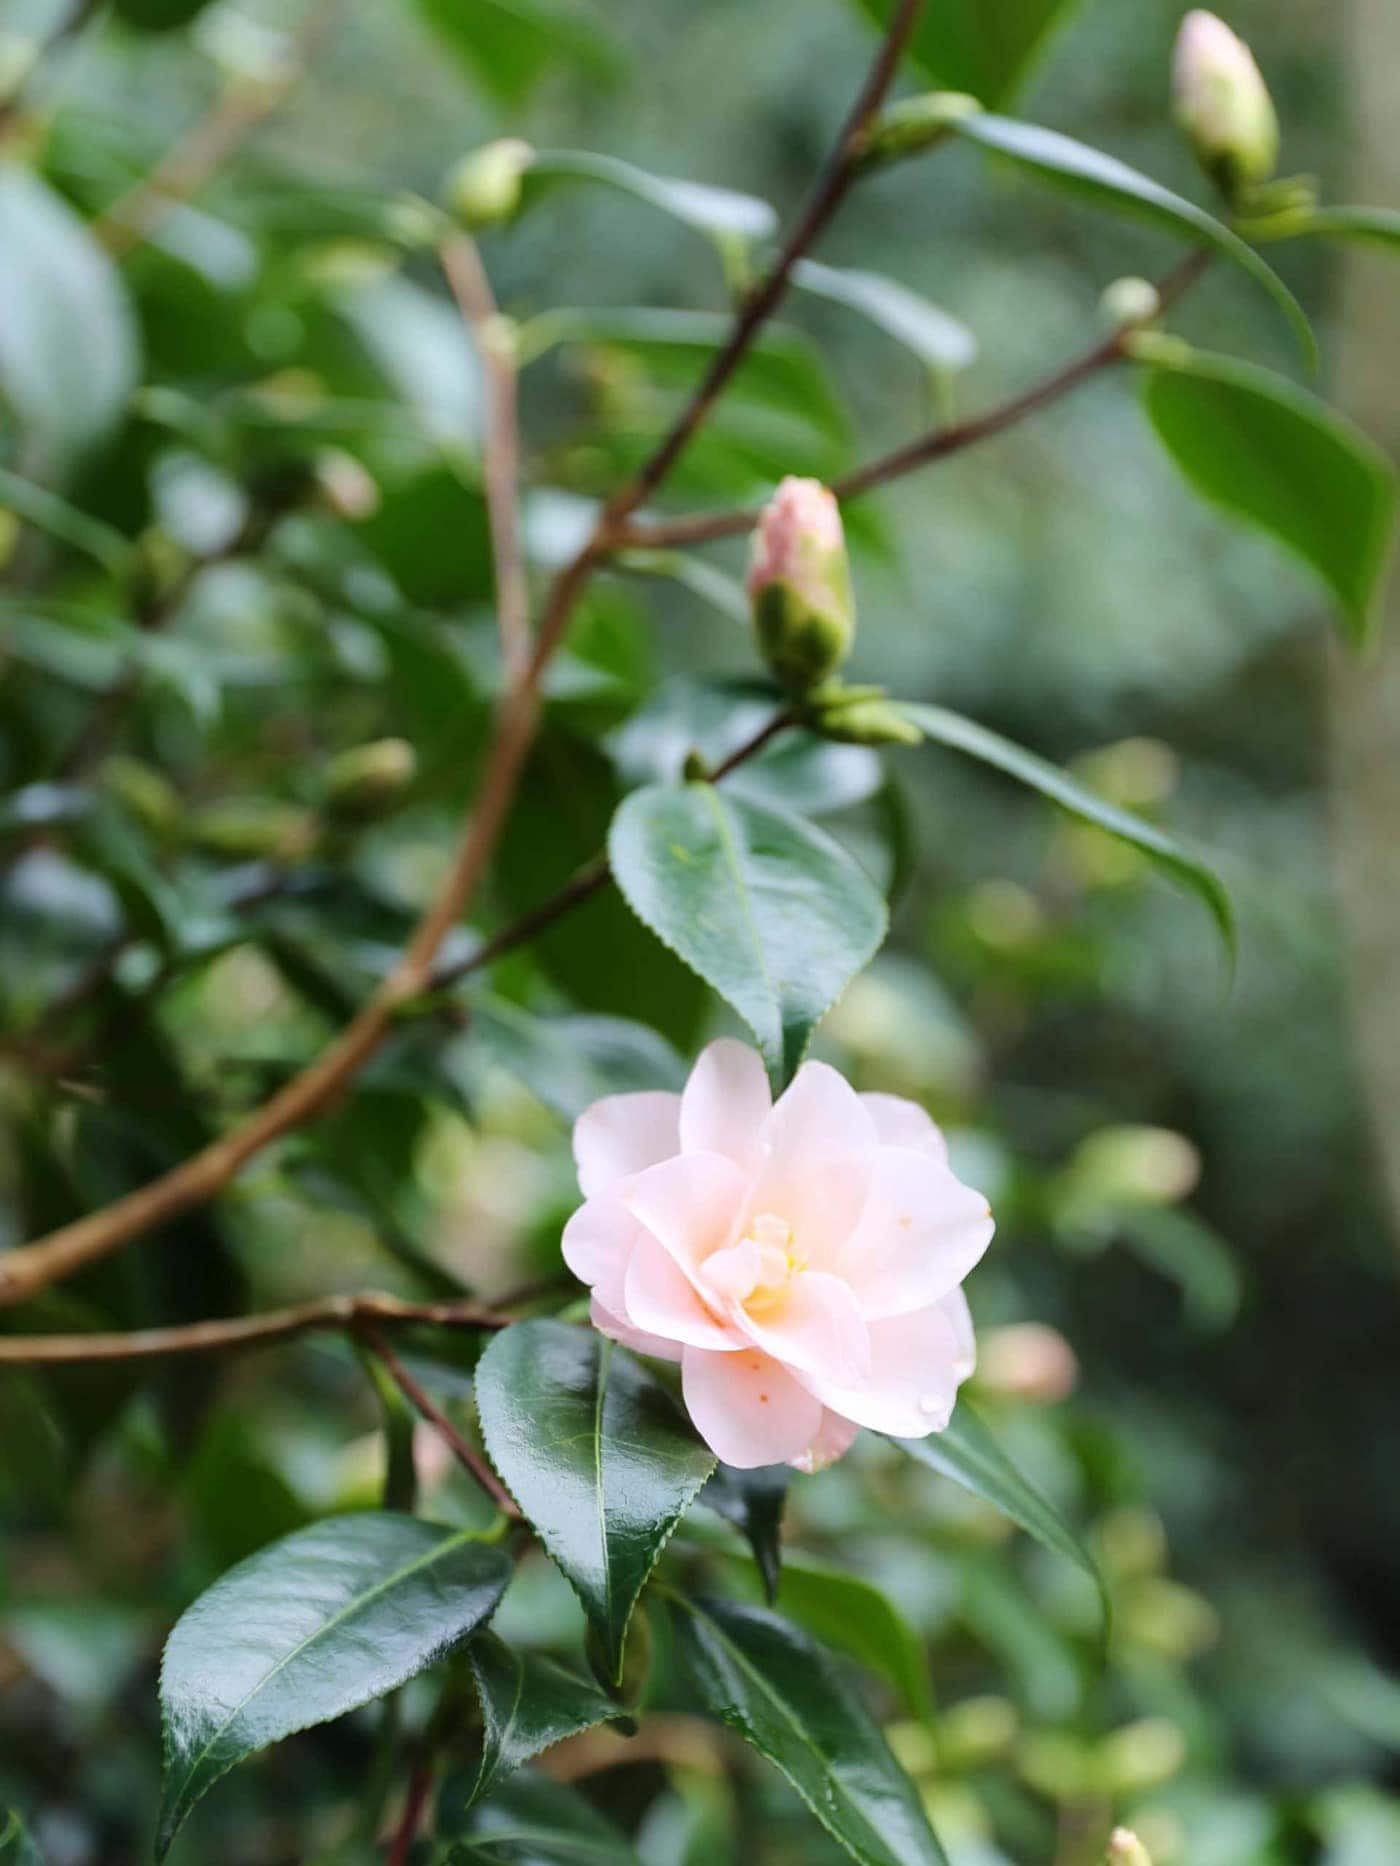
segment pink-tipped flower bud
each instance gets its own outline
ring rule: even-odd
[[[747,583],[760,651],[768,667],[786,687],[804,694],[840,668],[852,649],[855,626],[854,602],[842,521],[835,496],[817,480],[787,477],[762,513],[754,535],[752,561]]]
[[[1276,169],[1280,130],[1272,101],[1250,49],[1220,18],[1199,8],[1186,15],[1177,38],[1173,70],[1174,116],[1192,145],[1202,167],[1228,197],[1236,194],[1242,187],[1267,181]]]

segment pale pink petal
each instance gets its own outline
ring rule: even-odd
[[[719,1350],[738,1349],[746,1345],[742,1334],[726,1329],[702,1303],[693,1285],[670,1254],[648,1233],[644,1231],[630,1257],[625,1280],[624,1318],[635,1327],[670,1340]]]
[[[887,1094],[870,1092],[861,1094],[860,1100],[873,1119],[880,1144],[928,1153],[943,1160],[947,1160],[947,1144],[941,1131],[922,1107],[912,1101]]]
[[[794,1468],[809,1475],[826,1468],[840,1459],[853,1443],[859,1429],[854,1423],[829,1410],[825,1410],[817,1436],[804,1452],[788,1461]]]
[[[977,1347],[971,1314],[964,1292],[959,1287],[940,1300],[938,1306],[947,1318],[953,1330],[957,1344],[956,1376],[960,1383],[974,1373],[977,1363]]]
[[[804,1063],[764,1123],[762,1137],[768,1158],[781,1174],[789,1164],[854,1157],[869,1153],[877,1144],[876,1124],[860,1098],[836,1070],[820,1062]]]
[[[754,1349],[736,1354],[722,1354],[687,1346],[682,1357],[682,1382],[685,1405],[700,1435],[722,1461],[742,1469],[783,1462],[800,1455],[818,1436],[822,1420],[822,1404],[779,1364]]]
[[[681,1101],[679,1117],[680,1150],[687,1153],[714,1152],[730,1158],[747,1173],[755,1172],[760,1158],[760,1132],[772,1106],[767,1073],[758,1052],[737,1040],[725,1038],[711,1043],[701,1054],[689,1076]]]
[[[595,1296],[590,1303],[590,1320],[598,1331],[633,1351],[659,1359],[675,1362],[681,1361],[682,1351],[679,1343],[646,1333],[632,1326],[605,1308]]]
[[[940,1307],[932,1306],[916,1313],[873,1323],[869,1327],[871,1358],[869,1375],[863,1380],[846,1384],[803,1371],[802,1382],[829,1408],[858,1425],[899,1437],[922,1437],[945,1428],[951,1415],[960,1379],[960,1345],[954,1325]]]
[[[620,1194],[630,1212],[669,1252],[697,1287],[700,1267],[711,1253],[734,1241],[744,1213],[747,1181],[736,1164],[719,1153],[678,1155],[649,1168],[628,1181]]]
[[[932,1155],[882,1146],[875,1155],[870,1197],[840,1259],[839,1270],[848,1278],[867,1320],[904,1314],[934,1302],[956,1288],[984,1254],[995,1227],[985,1198],[963,1185],[946,1165]]]
[[[847,1244],[862,1219],[871,1186],[871,1156],[797,1161],[787,1155],[766,1165],[751,1197],[749,1223],[766,1213],[782,1219],[790,1226],[792,1247],[803,1263],[816,1270],[839,1272],[844,1264]]]
[[[591,1105],[579,1118],[573,1129],[573,1147],[580,1187],[586,1199],[594,1196],[619,1180],[678,1153],[680,1096],[664,1092],[641,1092],[604,1098]]]
[[[606,1308],[616,1314],[624,1309],[624,1281],[628,1262],[637,1242],[647,1234],[614,1194],[606,1193],[587,1201],[571,1217],[564,1228],[561,1245],[563,1258],[571,1272],[596,1292]]]
[[[795,1369],[825,1375],[842,1385],[865,1378],[870,1368],[869,1333],[849,1287],[839,1279],[822,1273],[798,1272],[766,1302],[751,1300],[746,1308],[736,1311],[735,1321],[752,1341],[775,1359]]]

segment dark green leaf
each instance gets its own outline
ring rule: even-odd
[[[1001,102],[1020,84],[1053,26],[1072,9],[1072,0],[937,0],[924,8],[911,43],[912,56],[946,88],[970,93],[991,107]],[[884,26],[894,13],[894,0],[857,0],[865,12]]]
[[[536,154],[527,173],[526,188],[532,191],[539,184],[573,179],[591,181],[615,187],[653,206],[714,239],[749,242],[767,238],[777,230],[779,216],[767,202],[749,195],[688,180],[657,176],[611,156],[582,151],[541,151]]]
[[[1369,638],[1376,601],[1389,557],[1395,524],[1396,480],[1390,461],[1363,432],[1331,408],[1286,379],[1252,364],[1170,347],[1159,364],[1154,350],[1144,392],[1149,417],[1176,464],[1197,491],[1235,516],[1266,530],[1313,568],[1339,597],[1352,639],[1360,645]]]
[[[923,1439],[892,1441],[917,1461],[950,1478],[1010,1518],[1044,1546],[1073,1563],[1092,1580],[1099,1593],[1106,1633],[1111,1610],[1105,1582],[1091,1555],[1054,1506],[1016,1468],[1004,1454],[981,1419],[964,1401],[960,1401],[946,1430]]]
[[[470,0],[415,0],[422,17],[469,68],[487,90],[505,104],[518,106],[548,72],[562,65],[577,68],[596,78],[606,78],[615,70],[616,56],[596,17],[566,0]]]
[[[131,556],[130,547],[121,533],[81,511],[50,491],[0,467],[0,511],[7,511],[76,550],[84,552],[111,574],[120,575],[129,567]]]
[[[327,1520],[297,1532],[239,1564],[189,1607],[171,1633],[162,1664],[161,1689],[166,1765],[157,1847],[162,1858],[193,1804],[235,1763],[297,1731],[336,1718],[398,1687],[482,1624],[497,1604],[511,1572],[506,1554],[463,1533],[404,1516],[367,1513]]]
[[[843,1652],[886,1680],[901,1697],[907,1710],[915,1716],[929,1721],[935,1716],[927,1656],[922,1643],[900,1611],[883,1592],[867,1580],[803,1556],[789,1555],[784,1564],[776,1606],[824,1643]]]
[[[120,276],[79,217],[26,166],[0,159],[0,250],[6,257],[0,272],[0,391],[47,471],[61,470],[115,426],[137,381],[139,363],[135,325]]]
[[[115,11],[125,24],[145,31],[164,31],[176,29],[190,23],[210,0],[116,0]]]
[[[673,1047],[647,1026],[612,1017],[578,1015],[543,1017],[527,1012],[501,998],[475,998],[472,1007],[473,1036],[494,1063],[518,1076],[538,1099],[570,1123],[593,1102],[609,1095],[657,1089],[679,1092],[684,1084],[686,1067]]]
[[[636,915],[733,1006],[754,1031],[774,1077],[786,1081],[800,1062],[816,1024],[878,948],[887,930],[886,906],[864,872],[831,838],[797,818],[731,798],[707,783],[679,787],[654,786],[629,795],[613,820],[608,849],[616,881]]]
[[[783,1511],[792,1475],[790,1466],[778,1465],[741,1469],[720,1463],[699,1500],[739,1528],[751,1546],[769,1603],[776,1599],[781,1567],[781,1530]]]
[[[638,1596],[674,1527],[714,1467],[714,1456],[700,1444],[676,1402],[640,1363],[590,1329],[533,1320],[506,1329],[493,1340],[477,1367],[477,1390],[482,1430],[490,1458],[549,1553],[576,1590],[602,1645],[614,1677],[620,1677],[625,1635]]]
[[[946,1866],[945,1856],[927,1821],[918,1793],[895,1761],[881,1733],[822,1650],[807,1635],[767,1610],[726,1601],[671,1599],[679,1653],[708,1711],[740,1734],[780,1769],[825,1828],[861,1866]]]
[[[977,338],[965,324],[904,285],[873,272],[831,267],[811,260],[801,260],[793,270],[793,282],[806,291],[859,312],[918,357],[927,367],[947,373],[967,369],[977,356]]]
[[[442,1866],[580,1866],[639,1866],[638,1857],[619,1828],[599,1813],[576,1790],[528,1771],[507,1780],[468,1815],[468,1835],[447,1851]],[[457,1823],[450,1810],[447,1824],[441,1823],[448,1838],[455,1838]]]
[[[1163,831],[1102,798],[1053,765],[977,723],[941,707],[924,704],[906,704],[900,709],[931,739],[979,759],[1045,795],[1072,814],[1134,846],[1201,898],[1214,919],[1232,955],[1235,944],[1234,918],[1228,894],[1216,875],[1204,864]]]
[[[950,130],[1081,198],[1149,221],[1203,244],[1233,261],[1267,291],[1290,324],[1310,365],[1316,364],[1316,343],[1304,312],[1276,274],[1245,241],[1203,209],[1117,159],[1058,132],[989,114],[974,113],[949,119]]]
[[[1220,878],[1162,829],[1102,798],[1044,759],[970,719],[940,706],[911,703],[900,708],[925,735],[996,768],[1089,823],[1140,850],[1205,902],[1229,949],[1234,955],[1234,912]]]
[[[468,1654],[483,1714],[482,1755],[479,1772],[469,1794],[468,1807],[491,1792],[497,1782],[560,1741],[616,1717],[619,1708],[590,1681],[585,1681],[549,1658],[533,1653],[518,1653],[489,1631],[472,1641]]]
[[[1243,1291],[1240,1268],[1227,1243],[1198,1217],[1177,1207],[1136,1202],[1113,1214],[1124,1244],[1142,1260],[1180,1285],[1187,1319],[1199,1329],[1217,1331],[1229,1327],[1239,1311]]]

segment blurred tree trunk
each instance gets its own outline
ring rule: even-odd
[[[1363,663],[1337,655],[1333,659],[1332,706],[1337,844],[1349,950],[1354,1022],[1391,1209],[1400,1219],[1400,577],[1392,575],[1384,613],[1382,649]],[[1357,246],[1346,250],[1339,388],[1341,401],[1392,456],[1400,456],[1400,272],[1394,256]],[[1346,63],[1352,155],[1348,200],[1400,204],[1400,10],[1395,0],[1351,0]]]

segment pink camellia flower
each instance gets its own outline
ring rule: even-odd
[[[601,1099],[580,1116],[573,1135],[583,1203],[564,1230],[563,1253],[568,1266],[592,1289],[592,1320],[603,1333],[646,1354],[681,1362],[684,1401],[700,1434],[723,1461],[744,1468],[783,1461],[811,1471],[843,1456],[861,1425],[900,1437],[922,1437],[947,1425],[959,1385],[973,1370],[976,1349],[961,1282],[983,1254],[995,1228],[986,1201],[954,1177],[940,1132],[921,1108],[892,1096],[856,1093],[836,1070],[807,1062],[775,1105],[760,1056],[738,1041],[723,1038],[702,1052],[682,1093],[637,1093]]]

